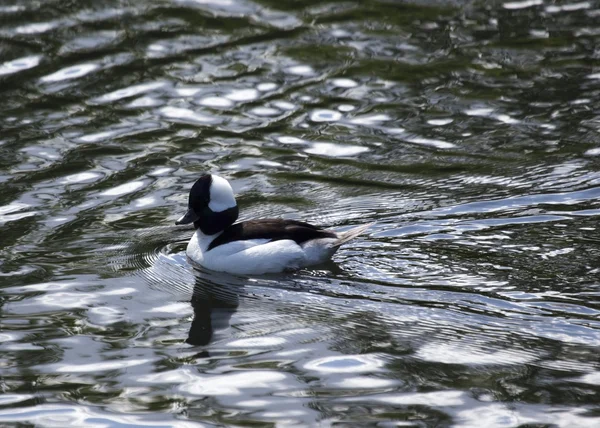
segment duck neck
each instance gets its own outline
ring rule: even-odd
[[[218,234],[234,223],[237,219],[239,212],[237,205],[231,208],[218,212],[214,212],[207,206],[202,212],[199,219],[194,224],[195,228],[203,234],[208,236]]]

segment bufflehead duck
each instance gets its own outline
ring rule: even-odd
[[[186,253],[191,260],[210,270],[247,275],[282,272],[322,263],[330,259],[340,246],[364,232],[372,224],[365,224],[344,232],[323,229],[301,221],[281,219],[260,219],[235,223],[239,212],[232,188],[227,180],[214,174],[206,174],[199,178],[190,190],[187,213],[176,221],[176,225],[193,223],[196,230],[187,247]]]

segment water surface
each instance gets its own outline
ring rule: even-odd
[[[224,426],[597,427],[600,423],[600,291],[599,286],[600,132],[600,5],[590,1],[317,1],[221,0],[30,2],[11,0],[0,5],[0,384],[0,424],[4,426]],[[376,221],[365,235],[340,250],[330,264],[292,274],[242,278],[191,269],[183,251],[192,231],[173,223],[184,211],[190,185],[206,170],[228,177],[236,191],[243,218],[281,217],[305,220],[338,230]]]

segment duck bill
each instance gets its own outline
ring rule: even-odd
[[[199,217],[195,211],[191,208],[190,208],[185,214],[174,223],[177,225],[189,224],[198,221]]]

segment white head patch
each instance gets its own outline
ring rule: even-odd
[[[210,189],[210,197],[209,208],[214,212],[221,212],[225,210],[236,206],[237,205],[232,188],[227,180],[219,176],[213,174]]]

